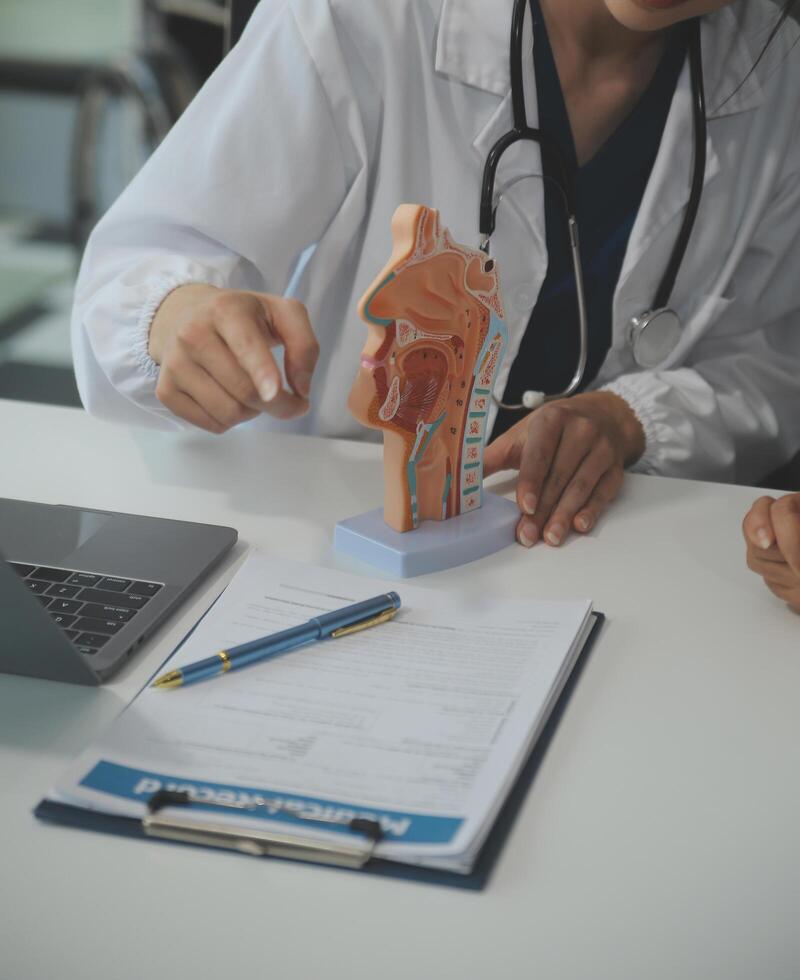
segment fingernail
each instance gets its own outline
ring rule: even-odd
[[[558,546],[560,543],[564,533],[564,530],[562,526],[558,524],[553,524],[548,530],[545,536],[548,543],[554,546]]]
[[[279,388],[277,383],[274,378],[269,378],[260,383],[259,392],[262,401],[266,403],[271,401],[277,396]]]
[[[298,394],[303,397],[307,397],[310,391],[312,375],[308,372],[298,372],[295,378],[295,388]]]
[[[756,533],[757,540],[760,547],[765,550],[769,549],[771,545],[771,537],[765,529],[761,528]]]
[[[520,527],[518,537],[521,544],[527,548],[531,548],[536,542],[538,534],[536,526],[530,522],[524,522]]]
[[[535,513],[537,501],[536,496],[531,493],[526,493],[523,499],[523,506],[525,513],[532,515]]]
[[[576,520],[576,527],[582,532],[586,532],[589,528],[591,523],[589,517],[585,515],[579,515]]]

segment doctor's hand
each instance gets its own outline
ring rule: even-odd
[[[747,547],[747,566],[762,577],[768,589],[784,601],[796,612],[800,613],[800,492],[777,499],[768,496],[762,497],[754,503],[743,522],[743,531]]]
[[[203,284],[190,284],[176,288],[163,300],[152,322],[149,338],[149,354],[160,367],[155,396],[174,414],[207,431],[221,433],[264,412],[281,419],[290,419],[306,413],[312,374],[320,351],[304,306],[297,301],[263,293],[227,290]],[[284,364],[289,390],[284,389],[281,372],[270,348],[284,347]]]
[[[528,548],[541,539],[553,546],[561,545],[572,529],[584,533],[595,526],[600,515],[618,493],[623,483],[625,465],[634,462],[644,452],[645,440],[641,424],[625,400],[611,392],[598,391],[585,393],[548,403],[524,418],[486,448],[484,458],[484,472],[486,476],[505,469],[518,469],[517,500],[522,516],[517,528],[517,539]]]

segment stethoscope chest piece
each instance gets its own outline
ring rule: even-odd
[[[626,339],[631,348],[636,363],[642,368],[651,369],[660,365],[676,349],[681,337],[681,322],[677,314],[669,308],[662,308],[632,318],[628,325]]]

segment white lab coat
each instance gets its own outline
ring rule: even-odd
[[[511,125],[508,41],[512,0],[263,0],[244,36],[91,236],[78,281],[73,324],[75,365],[81,396],[90,412],[127,423],[183,426],[155,398],[157,367],[147,354],[148,326],[159,303],[176,285],[192,282],[294,295],[306,304],[322,348],[308,416],[289,424],[263,417],[249,424],[256,440],[260,426],[360,439],[368,435],[345,408],[366,330],[356,314],[357,300],[391,253],[390,220],[397,205],[406,202],[434,205],[460,242],[477,244],[480,178],[488,149]],[[702,34],[709,120],[705,184],[699,216],[671,301],[685,323],[680,345],[658,370],[639,370],[624,339],[628,318],[649,309],[671,252],[688,197],[693,149],[690,80],[686,65],[677,86],[661,145],[630,240],[615,295],[612,345],[594,385],[614,391],[627,400],[645,426],[646,450],[636,470],[669,475],[750,482],[768,472],[800,446],[800,48],[790,51],[798,30],[788,24],[755,74],[747,77],[777,12],[767,0],[740,0],[704,20]],[[491,250],[499,263],[511,348],[496,385],[500,395],[547,269],[541,180],[518,182],[502,200]],[[504,155],[497,186],[521,173],[540,172],[538,147],[526,142]],[[532,64],[525,58],[528,121],[536,126],[538,114]]]

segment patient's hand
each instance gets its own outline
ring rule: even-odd
[[[750,569],[762,576],[767,587],[777,596],[782,599],[796,612],[800,613],[800,492],[776,499],[767,496],[760,498],[754,503],[743,522],[743,530],[747,546],[747,564]]]
[[[304,306],[297,301],[263,293],[227,290],[201,284],[192,284],[179,287],[167,296],[157,310],[150,329],[149,353],[160,369],[155,395],[174,414],[205,430],[220,433],[263,412],[285,420],[299,416],[308,411],[310,382],[320,350]],[[271,347],[283,346],[286,378],[291,390],[286,390]]]

